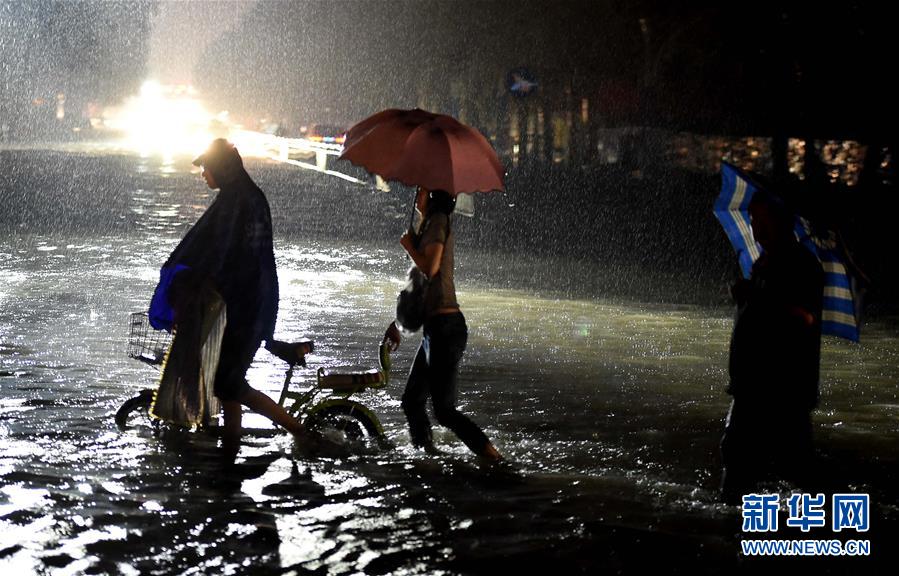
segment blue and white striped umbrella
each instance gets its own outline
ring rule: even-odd
[[[860,312],[853,278],[848,272],[843,259],[841,247],[836,234],[831,230],[816,233],[810,223],[802,217],[798,217],[794,230],[800,242],[814,254],[821,263],[825,276],[822,318],[822,333],[842,337],[855,342],[859,341]]]
[[[754,239],[750,223],[749,205],[752,198],[759,189],[757,185],[750,180],[747,175],[737,168],[727,163],[722,162],[721,168],[722,186],[721,191],[714,204],[714,214],[722,225],[731,243],[735,248],[742,273],[744,278],[749,279],[753,263],[758,259],[762,249]]]
[[[859,338],[860,312],[852,277],[847,270],[839,242],[833,231],[818,232],[803,218],[797,215],[794,230],[798,240],[819,259],[825,274],[822,317],[822,333],[837,336],[857,342]],[[752,198],[761,189],[744,172],[727,163],[722,163],[721,169],[722,183],[721,191],[714,205],[714,211],[736,251],[743,276],[749,278],[752,266],[762,251],[752,234],[748,208]]]

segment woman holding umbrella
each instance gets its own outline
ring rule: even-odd
[[[500,460],[501,456],[479,426],[455,408],[458,367],[466,346],[468,333],[465,319],[457,303],[453,277],[454,253],[454,238],[451,226],[451,217],[456,201],[448,192],[419,187],[416,198],[416,208],[420,215],[420,223],[416,233],[408,232],[401,237],[400,242],[417,267],[428,277],[429,283],[425,300],[423,338],[413,364],[402,399],[402,406],[408,421],[413,444],[429,452],[436,451],[433,444],[431,426],[425,408],[427,397],[431,397],[435,417],[440,424],[450,429],[476,454],[492,460]],[[401,337],[400,332],[395,321],[390,324],[384,336],[394,350],[400,345]]]
[[[387,179],[418,187],[414,205],[420,216],[419,228],[402,236],[400,242],[417,267],[429,279],[424,305],[423,338],[407,382],[401,402],[409,424],[413,444],[429,451],[434,451],[430,422],[424,409],[430,395],[437,421],[450,429],[475,453],[491,460],[501,460],[500,454],[479,427],[455,408],[458,367],[467,343],[467,326],[456,299],[453,277],[454,241],[451,220],[456,194],[504,190],[503,169],[492,147],[480,132],[450,117],[417,109],[409,110],[389,109],[378,113],[358,123],[348,131],[341,157]],[[396,320],[389,325],[384,337],[395,351],[402,338]]]

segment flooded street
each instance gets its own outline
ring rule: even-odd
[[[0,564],[21,573],[205,574],[210,573],[421,574],[642,572],[661,563],[677,574],[763,569],[772,563],[740,556],[740,510],[715,501],[721,465],[717,446],[730,398],[725,393],[731,308],[655,302],[604,293],[601,278],[628,274],[631,285],[658,282],[651,270],[607,269],[575,252],[529,255],[515,245],[486,241],[513,197],[480,199],[475,218],[458,222],[456,285],[471,333],[460,376],[459,407],[478,422],[512,464],[494,467],[478,461],[450,432],[434,427],[441,456],[428,456],[411,448],[399,399],[419,339],[411,335],[396,353],[390,386],[362,397],[382,420],[394,450],[297,450],[286,434],[245,438],[235,472],[221,474],[215,437],[171,430],[158,436],[147,423],[120,432],[112,416],[124,400],[153,385],[158,371],[127,357],[128,313],[146,310],[163,260],[214,197],[187,164],[99,151],[0,150],[0,494]],[[275,163],[248,161],[248,171],[267,195],[272,209],[281,300],[275,336],[280,340],[313,337],[317,346],[301,381],[311,383],[318,367],[377,367],[377,349],[408,264],[397,241],[408,219],[408,191],[380,192]],[[826,336],[822,347],[821,401],[813,421],[825,493],[862,492],[871,494],[870,558],[805,559],[813,571],[886,573],[895,556],[893,540],[899,531],[899,322],[886,316],[865,325],[860,346]],[[261,349],[248,376],[251,385],[276,396],[283,378],[284,364]],[[714,272],[681,270],[677,278],[716,277]],[[568,226],[585,226],[573,212]],[[536,223],[518,234],[540,233]]]

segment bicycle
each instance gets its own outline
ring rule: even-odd
[[[350,441],[375,441],[381,448],[390,446],[379,419],[372,410],[351,397],[364,391],[382,389],[388,384],[391,365],[388,343],[381,343],[379,350],[379,369],[353,372],[328,371],[320,367],[316,372],[315,384],[304,390],[292,390],[291,384],[296,368],[306,366],[305,356],[314,350],[314,342],[309,339],[301,339],[291,343],[275,340],[267,341],[264,349],[288,364],[278,402],[289,414],[302,421],[310,432],[325,435],[334,430]],[[128,356],[161,370],[164,365],[167,352],[171,346],[172,337],[168,332],[152,329],[146,312],[131,313]],[[140,414],[147,418],[156,430],[163,422],[149,414],[156,390],[144,389],[136,396],[125,401],[115,414],[115,422],[120,429],[126,429],[133,416]],[[245,432],[258,435],[271,435],[274,431],[244,428]],[[202,427],[214,433],[219,431],[215,424]]]

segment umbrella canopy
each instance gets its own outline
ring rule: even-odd
[[[859,338],[860,314],[860,301],[852,275],[848,272],[844,257],[845,253],[834,232],[830,230],[815,231],[807,219],[795,215],[794,231],[798,240],[817,257],[825,273],[822,318],[822,333],[841,337],[857,342]],[[752,198],[762,190],[747,174],[727,163],[722,163],[721,171],[722,183],[721,191],[714,205],[714,213],[722,225],[737,254],[743,276],[749,278],[753,264],[760,255],[761,248],[753,237],[748,208]]]
[[[854,276],[849,273],[843,256],[844,252],[837,236],[832,230],[816,231],[806,218],[798,217],[794,230],[800,242],[816,256],[821,264],[825,275],[825,282],[823,298],[822,333],[838,336],[857,342],[859,338],[861,311],[861,300]]]
[[[493,148],[481,133],[449,116],[431,113],[417,108],[411,110],[387,109],[355,124],[347,133],[341,157],[387,180],[395,180],[407,185],[443,190],[454,196],[463,193],[499,191],[506,190],[503,181],[504,170]]]
[[[749,278],[751,271],[752,265],[760,255],[761,248],[753,237],[750,223],[749,208],[750,201],[760,188],[752,182],[747,175],[732,165],[722,162],[721,168],[722,186],[721,191],[714,204],[714,214],[722,225],[731,243],[735,248],[742,273],[744,278]]]

